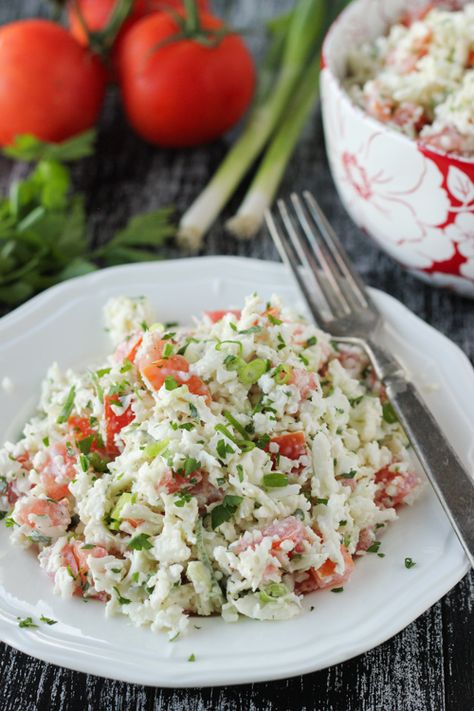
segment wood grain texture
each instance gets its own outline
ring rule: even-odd
[[[279,682],[201,690],[169,690],[146,688],[77,673],[35,660],[4,645],[0,645],[0,711],[65,711],[70,709],[120,711],[201,711],[212,708],[221,711],[284,711],[292,709],[328,711],[471,711],[474,705],[474,644],[473,623],[474,577],[469,575],[444,598],[394,638],[367,653],[345,663],[314,674]],[[133,213],[172,203],[181,212],[199,192],[225,153],[226,141],[195,150],[169,151],[151,149],[132,135],[122,117],[117,96],[110,96],[104,111],[96,158],[84,161],[74,169],[76,186],[87,193],[92,240],[102,243]],[[306,131],[288,171],[281,192],[286,195],[292,189],[310,188],[319,198],[361,272],[370,284],[382,288],[457,343],[472,360],[474,356],[474,303],[443,291],[430,289],[406,273],[365,238],[348,219],[335,193],[326,163],[320,121],[317,115]],[[276,253],[266,233],[249,243],[238,242],[224,235],[221,221],[212,229],[202,254],[236,254],[276,260]],[[257,27],[264,18],[291,5],[290,0],[236,0],[232,3],[222,0],[216,4],[241,26]],[[0,23],[45,11],[39,0],[0,0]],[[25,167],[0,158],[0,191],[25,171]],[[261,34],[252,30],[247,37],[257,54],[261,45]],[[229,205],[227,217],[238,204],[242,190]],[[167,251],[170,256],[180,256],[172,245]]]

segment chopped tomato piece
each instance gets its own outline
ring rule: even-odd
[[[307,450],[304,432],[291,432],[271,438],[271,443],[276,443],[279,447],[279,453],[283,456],[293,460],[297,460],[303,455],[307,454]]]
[[[116,349],[114,355],[117,362],[120,362],[126,359],[133,363],[134,363],[137,353],[143,339],[143,334],[139,332],[136,332],[120,343]]]
[[[88,417],[71,416],[68,420],[68,424],[72,431],[75,441],[79,442],[93,436],[90,448],[90,450],[105,454],[102,444],[101,438],[97,430],[93,428]]]
[[[65,545],[61,550],[62,562],[64,566],[68,567],[78,585],[74,591],[76,595],[82,595],[82,593],[87,581],[87,575],[89,568],[87,564],[87,560],[89,556],[96,558],[101,558],[107,555],[107,550],[101,546],[95,546],[89,549],[83,549],[83,542],[77,540],[73,540]]]
[[[165,382],[166,378],[170,376],[174,378],[178,384],[182,384],[183,379],[183,375],[189,373],[189,363],[182,355],[173,355],[168,358],[160,358],[149,360],[153,358],[153,354],[148,353],[140,361],[139,368],[142,375],[149,383],[154,390],[159,390]]]
[[[184,491],[197,498],[198,504],[200,510],[207,505],[219,501],[223,498],[222,491],[209,482],[207,471],[200,469],[191,474],[189,477],[185,477],[175,472],[168,472],[160,483],[160,487],[170,494],[175,494]]]
[[[312,392],[318,389],[318,381],[316,374],[305,369],[293,368],[289,382],[290,384],[295,386],[299,390],[301,402],[302,401],[308,398]]]
[[[209,389],[202,379],[195,375],[191,375],[188,379],[184,380],[181,384],[187,385],[189,392],[195,395],[201,396],[205,398],[207,404],[210,404],[212,398]]]
[[[46,495],[53,499],[59,500],[69,496],[69,482],[76,477],[77,450],[73,446],[64,442],[58,442],[45,450],[42,464],[37,467],[41,480]]]
[[[106,443],[107,453],[112,457],[116,457],[120,452],[115,440],[115,436],[121,432],[121,430],[133,421],[135,417],[135,415],[130,405],[122,414],[118,415],[113,411],[113,406],[117,404],[116,396],[106,395],[104,398],[104,410],[106,433]]]
[[[228,314],[233,314],[239,320],[241,316],[241,310],[228,309],[226,310],[220,310],[205,312],[206,316],[213,322],[211,323],[216,323],[220,321]]]
[[[419,484],[418,476],[412,471],[405,472],[393,471],[388,467],[384,467],[376,473],[375,480],[379,487],[375,497],[375,501],[380,507],[385,508],[397,507],[405,503],[407,498]]]
[[[61,527],[66,528],[70,522],[70,514],[68,504],[66,500],[58,501],[53,501],[32,497],[27,500],[22,499],[18,506],[21,507],[18,513],[18,520],[32,529],[41,533],[46,533],[46,529],[53,527]]]
[[[304,550],[303,541],[308,540],[308,535],[304,524],[294,516],[290,516],[283,520],[274,523],[261,530],[258,535],[253,540],[242,538],[238,541],[232,544],[232,550],[238,554],[250,547],[254,548],[265,537],[273,537],[272,550],[275,554],[280,550],[283,542],[290,541],[294,544],[293,550],[289,552],[290,558],[292,553],[299,553]]]
[[[331,589],[343,586],[349,579],[355,567],[353,560],[345,546],[341,545],[341,550],[344,560],[344,571],[340,574],[336,573],[336,563],[329,559],[321,566],[317,569],[312,567],[307,573],[307,577],[296,585],[295,590],[298,594],[306,594],[316,590]]]

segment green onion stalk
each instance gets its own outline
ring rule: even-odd
[[[202,243],[203,237],[233,193],[250,167],[268,142],[286,108],[300,77],[319,42],[324,26],[326,0],[300,0],[289,18],[289,25],[282,55],[281,68],[273,89],[262,98],[258,99],[246,128],[234,145],[208,185],[183,216],[179,225],[178,238],[182,245],[192,251],[198,251]]]
[[[320,67],[318,54],[313,60],[304,77],[298,87],[297,93],[290,105],[281,124],[275,134],[237,214],[226,223],[226,229],[235,236],[242,238],[251,238],[256,235],[262,225],[265,213],[272,203],[282,179],[288,163],[298,142],[302,131],[319,95],[319,89]]]

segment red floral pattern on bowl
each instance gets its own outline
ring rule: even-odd
[[[323,117],[327,150],[332,174],[341,199],[354,221],[388,253],[414,274],[435,285],[446,286],[466,296],[474,297],[474,160],[447,154],[413,140],[367,115],[351,101],[341,84],[345,70],[347,52],[349,48],[380,35],[407,10],[426,5],[426,0],[355,0],[336,21],[328,33],[323,49],[321,82]]]

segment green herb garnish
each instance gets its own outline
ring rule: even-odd
[[[263,485],[267,488],[279,488],[284,487],[288,485],[288,479],[286,475],[282,473],[276,472],[272,472],[263,476]]]
[[[129,542],[127,548],[134,550],[150,550],[154,545],[149,541],[150,535],[142,533],[133,537]]]
[[[213,529],[215,529],[228,520],[235,514],[239,506],[243,500],[243,496],[231,495],[226,495],[222,503],[211,510],[211,524]]]
[[[62,409],[61,413],[57,419],[57,424],[64,424],[68,419],[71,414],[74,405],[75,395],[75,386],[72,386],[69,391]]]
[[[410,569],[416,566],[416,562],[410,557],[406,557],[404,561],[404,564],[407,569]]]

